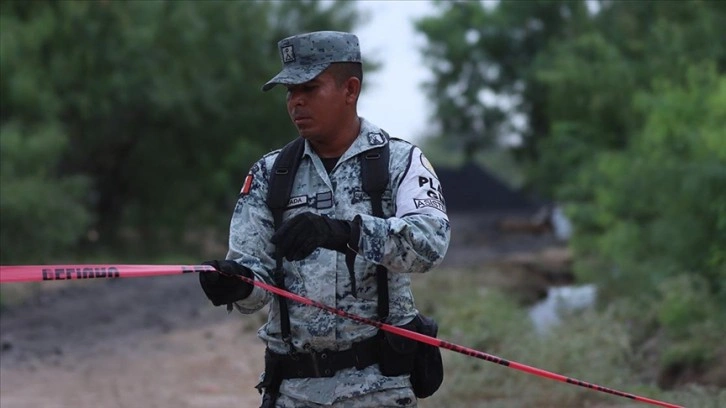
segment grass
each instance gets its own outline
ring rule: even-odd
[[[639,355],[632,347],[631,330],[618,319],[619,314],[610,309],[599,311],[590,310],[570,316],[546,335],[537,334],[529,319],[526,308],[518,305],[509,291],[491,285],[493,270],[482,269],[477,271],[438,270],[426,275],[414,277],[414,292],[421,311],[436,318],[440,327],[439,338],[506,359],[616,390],[689,407],[726,407],[726,390],[692,385],[667,391],[657,388],[652,375],[640,372]],[[647,404],[541,377],[447,350],[442,350],[446,371],[444,383],[435,395],[419,402],[421,408],[452,407],[516,408],[523,407],[594,407],[641,407]]]

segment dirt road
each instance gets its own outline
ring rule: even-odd
[[[51,283],[33,287],[27,302],[12,306],[0,313],[0,407],[5,408],[129,408],[256,407],[259,403],[255,385],[263,365],[263,346],[254,333],[262,316],[244,317],[235,312],[229,315],[222,309],[210,305],[199,288],[196,275],[107,281],[68,282],[56,287]]]

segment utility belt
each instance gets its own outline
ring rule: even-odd
[[[326,350],[307,353],[277,354],[266,348],[265,357],[265,370],[264,379],[256,387],[260,392],[265,391],[261,408],[273,407],[279,393],[279,387],[284,379],[332,377],[338,371],[347,368],[363,369],[378,362],[381,375],[392,377],[409,374],[414,392],[418,398],[426,398],[438,389],[443,379],[443,369],[439,347],[421,344],[415,340],[380,330],[378,334],[360,342],[354,343],[350,349],[342,351],[330,351]],[[434,337],[437,335],[438,327],[432,319],[420,314],[409,323],[399,327]]]
[[[283,379],[304,378],[333,377],[337,371],[348,368],[355,367],[360,370],[380,361],[377,349],[380,343],[376,335],[368,339],[353,344],[350,349],[341,351],[326,350],[303,353],[283,354],[277,354],[266,348],[265,362],[270,364],[279,371],[278,375]]]

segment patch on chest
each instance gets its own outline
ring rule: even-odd
[[[300,196],[290,197],[286,208],[293,208],[303,206],[308,204],[308,198],[305,194]]]
[[[332,192],[328,192],[318,193],[313,197],[309,197],[306,195],[295,196],[290,198],[286,207],[286,209],[290,209],[304,206],[313,207],[317,209],[327,209],[333,207],[333,197]]]
[[[316,194],[316,203],[315,208],[320,209],[325,209],[333,207],[333,197],[332,192],[328,191],[329,192],[320,193]]]

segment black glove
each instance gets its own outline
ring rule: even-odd
[[[279,228],[271,238],[271,242],[276,245],[281,255],[291,261],[304,259],[319,247],[330,249],[345,253],[347,245],[351,234],[352,222],[329,218],[308,212],[297,215],[288,220]]]
[[[199,278],[201,286],[207,296],[214,306],[219,306],[224,304],[231,305],[233,302],[244,299],[249,296],[253,289],[253,285],[238,278],[234,275],[239,275],[254,279],[252,271],[234,261],[228,260],[203,261],[202,265],[208,265],[214,267],[217,271],[199,272]]]

